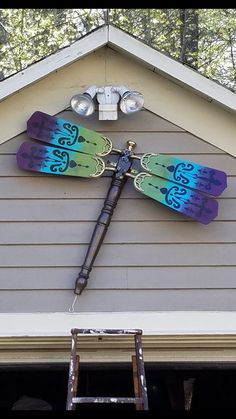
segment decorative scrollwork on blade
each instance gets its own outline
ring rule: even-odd
[[[33,145],[29,142],[25,142],[21,146],[17,153],[17,159],[18,165],[21,169],[28,170],[50,174],[84,177],[98,177],[105,171],[105,163],[98,157],[77,153],[75,152],[53,147],[49,147],[45,145]]]
[[[104,172],[105,168],[105,164],[101,159],[94,157],[94,161],[96,161],[96,168],[94,172],[91,176],[92,177],[97,177],[102,176],[100,175]]]
[[[56,149],[52,151],[52,155],[50,157],[50,153],[49,155],[45,160],[45,164],[49,163],[50,165],[50,159],[53,163],[50,166],[50,170],[54,173],[56,173],[58,171],[61,173],[65,172],[67,169],[69,165],[69,160],[70,162],[69,154],[65,151],[63,151]]]
[[[207,224],[217,216],[218,208],[218,204],[216,200],[208,197],[196,191],[194,191],[181,185],[174,184],[174,183],[143,172],[141,172],[134,178],[134,184],[137,190],[169,207],[198,221]]]
[[[69,121],[49,115],[39,111],[36,111],[27,122],[27,132],[30,137],[47,143],[51,145],[63,147],[70,150],[88,154],[91,155],[104,156],[110,153],[112,149],[112,144],[111,140],[96,132],[75,124]]]
[[[24,147],[23,151],[18,151],[18,159],[21,159],[25,161],[24,168],[30,170],[57,173],[57,172],[61,173],[65,172],[68,168],[70,159],[68,153],[64,150],[49,148],[46,149],[33,145],[26,148]]]
[[[68,132],[68,137],[63,137],[65,136],[59,137],[64,133],[57,133],[59,138],[58,139],[58,143],[63,146],[66,145],[72,146],[77,140],[79,136],[79,132],[78,128],[74,125],[68,123],[64,123],[63,126],[64,130]]]
[[[173,165],[166,167],[169,172],[173,173],[173,178],[178,182],[180,182],[186,185],[188,185],[190,181],[187,175],[191,176],[194,169],[194,165],[190,163],[186,162],[187,163],[181,162],[175,166]],[[193,174],[193,176],[194,176],[196,177],[197,176]]]
[[[186,198],[187,192],[186,188],[178,186],[173,186],[168,189],[166,188],[160,188],[154,185],[150,182],[149,185],[150,186],[154,187],[156,189],[160,189],[160,191],[164,196],[165,194],[165,201],[168,205],[174,207],[172,208],[177,209],[181,207],[181,203],[184,202],[186,203]]]
[[[101,152],[98,152],[97,155],[103,157],[101,156],[105,156],[109,154],[112,150],[112,143],[110,139],[106,137],[102,136],[103,142],[103,146]]]
[[[68,122],[62,124],[62,128],[61,128],[59,123],[56,124],[62,129],[58,131],[55,131],[53,135],[55,145],[58,141],[58,145],[65,146],[72,146],[76,144],[77,143],[81,144],[82,143],[93,144],[91,145],[97,146],[97,143],[92,141],[87,140],[81,135],[80,134],[81,129],[76,125]]]
[[[178,159],[172,156],[166,156],[158,154],[147,153],[141,157],[141,166],[149,172],[161,177],[203,192],[216,196],[220,195],[227,186],[227,181],[226,174],[222,171],[212,168],[200,165],[196,163]]]

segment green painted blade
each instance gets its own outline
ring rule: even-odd
[[[174,210],[190,217],[204,224],[208,224],[210,222],[217,216],[218,210],[218,202],[214,199],[206,196],[197,191],[194,191],[189,188],[176,184],[172,182],[144,172],[140,172],[134,179],[134,185],[137,190],[144,194]]]
[[[39,111],[36,111],[30,118],[27,123],[27,133],[30,137],[48,143],[53,146],[58,146],[67,149],[92,155],[100,156],[100,157],[108,155],[112,150],[112,143],[110,139],[93,130],[90,130],[64,119],[55,117]]]
[[[24,142],[20,147],[17,153],[17,162],[20,169],[50,174],[84,177],[89,178],[97,177],[102,175],[105,169],[105,163],[101,158],[54,147],[43,145],[34,144],[30,142]]]
[[[227,178],[226,173],[217,169],[201,165],[200,164],[176,158],[177,157],[151,153],[147,153],[142,156],[140,161],[141,165],[146,171],[179,184],[216,196],[221,194],[227,186]]]

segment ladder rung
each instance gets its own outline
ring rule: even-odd
[[[82,329],[74,328],[70,330],[72,334],[92,335],[138,335],[136,334],[141,335],[142,333],[142,329]]]
[[[145,374],[142,345],[142,329],[81,329],[73,328],[71,331],[71,352],[69,368],[69,372],[66,410],[76,410],[76,404],[85,403],[95,403],[100,404],[110,403],[117,404],[121,403],[135,404],[135,410],[148,410],[148,401]],[[77,355],[77,343],[78,335],[134,335],[135,353],[131,358],[132,362],[133,377],[134,393],[133,397],[104,397],[100,396],[92,397],[77,397],[79,365],[79,355]]]
[[[143,402],[141,398],[131,398],[125,397],[127,398],[121,397],[73,397],[72,399],[72,403],[131,403],[140,404]]]

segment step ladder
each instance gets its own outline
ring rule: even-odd
[[[129,403],[135,404],[135,410],[148,410],[148,401],[143,354],[142,343],[142,329],[80,329],[74,328],[70,330],[72,335],[71,340],[71,352],[69,370],[68,386],[66,410],[76,410],[76,404],[83,403]],[[80,357],[77,353],[77,343],[78,335],[89,335],[93,336],[96,335],[102,336],[111,335],[117,335],[122,336],[133,335],[134,337],[135,355],[131,356],[132,366],[134,389],[134,397],[77,397],[78,380]]]

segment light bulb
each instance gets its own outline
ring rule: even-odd
[[[95,106],[92,98],[88,93],[84,93],[82,94],[78,94],[72,97],[70,103],[72,110],[77,114],[81,116],[87,117],[93,113],[95,109]]]
[[[143,95],[139,92],[135,91],[128,91],[124,93],[120,101],[120,108],[123,113],[128,114],[136,112],[142,109],[144,103],[144,99]]]

